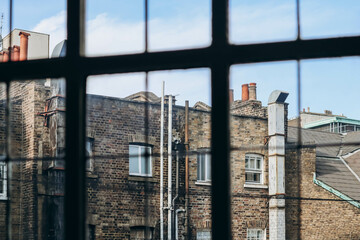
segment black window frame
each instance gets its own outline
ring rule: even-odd
[[[65,239],[70,239],[82,240],[86,239],[86,209],[85,164],[86,155],[85,151],[86,135],[85,127],[86,93],[86,78],[90,75],[155,71],[160,70],[199,68],[211,68],[211,86],[212,98],[211,127],[212,181],[212,239],[231,239],[230,165],[229,104],[229,69],[231,65],[236,64],[296,60],[299,68],[301,59],[329,58],[360,55],[360,36],[355,36],[304,40],[300,39],[299,8],[299,0],[297,0],[298,36],[296,40],[291,41],[255,44],[237,45],[230,44],[228,40],[228,0],[212,0],[212,44],[206,48],[172,51],[156,52],[103,57],[84,57],[85,0],[67,0],[67,29],[68,43],[65,57],[56,59],[47,59],[19,62],[0,63],[1,80],[6,83],[8,92],[10,81],[66,77],[66,155],[65,212]],[[10,16],[12,15],[12,0],[10,0]],[[9,218],[7,211],[7,223]],[[12,19],[10,18],[10,29]]]

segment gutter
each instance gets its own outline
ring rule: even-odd
[[[349,197],[344,194],[333,188],[321,181],[317,179],[316,178],[316,173],[314,173],[313,182],[317,185],[323,188],[331,193],[344,200],[356,207],[360,209],[360,202],[357,201]]]

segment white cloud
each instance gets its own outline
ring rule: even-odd
[[[56,15],[49,18],[44,19],[37,24],[32,30],[33,31],[37,32],[46,33],[50,35],[50,47],[49,45],[50,57],[53,50],[56,45],[57,44],[66,38],[66,13],[65,11],[61,11]]]

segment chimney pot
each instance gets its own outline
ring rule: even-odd
[[[307,107],[307,111],[310,112],[310,107]]]
[[[243,84],[242,87],[242,101],[248,101],[249,99],[249,88],[248,84]]]
[[[229,102],[230,104],[234,102],[234,91],[235,90],[231,89],[229,91]]]
[[[249,86],[249,100],[257,100],[256,93],[256,83],[250,83]]]
[[[25,32],[21,32],[19,33],[20,39],[20,55],[19,59],[20,61],[24,61],[28,59],[28,38],[30,35],[30,34]]]
[[[7,51],[3,51],[3,62],[8,62],[9,60],[9,53]]]
[[[13,57],[14,56],[12,60],[15,61],[19,61],[20,53],[20,47],[16,45],[14,45],[13,49],[14,53]]]

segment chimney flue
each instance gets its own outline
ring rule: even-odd
[[[20,47],[15,45],[14,45],[13,49],[14,55],[12,56],[14,56],[12,60],[13,61],[19,61],[20,51]]]
[[[250,83],[249,86],[249,100],[257,100],[256,93],[256,83]]]
[[[230,104],[234,102],[234,91],[235,90],[231,89],[229,91],[229,102]]]
[[[19,59],[20,61],[24,61],[28,59],[28,38],[30,35],[30,34],[25,32],[21,32],[19,33],[20,39],[20,54]]]
[[[242,101],[248,101],[249,99],[249,88],[248,84],[243,84],[242,87]]]

